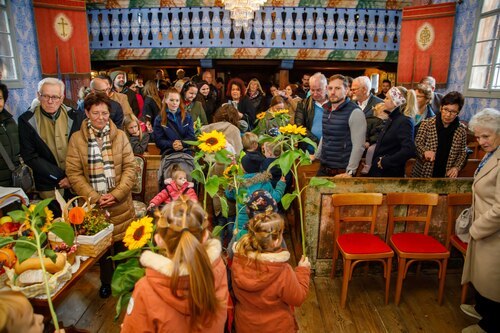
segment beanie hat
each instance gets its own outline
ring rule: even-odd
[[[245,156],[241,159],[241,164],[246,174],[247,173],[256,173],[260,172],[260,166],[265,157],[258,152],[247,152]]]
[[[405,103],[406,103],[406,99],[401,92],[397,87],[392,87],[388,92],[388,94],[391,98],[395,106],[398,107]]]
[[[275,200],[268,191],[262,190],[257,190],[250,196],[246,205],[247,214],[250,219],[256,215],[262,213],[266,213],[277,212],[278,210],[277,202]]]
[[[113,83],[114,83],[115,79],[119,74],[123,74],[124,76],[126,75],[125,72],[121,71],[114,71],[109,74],[109,75]]]

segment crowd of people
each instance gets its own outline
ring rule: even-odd
[[[354,177],[364,156],[365,160],[361,174],[371,177],[405,177],[405,165],[410,158],[416,159],[412,177],[457,177],[467,161],[467,125],[458,118],[465,101],[462,94],[455,91],[442,95],[435,92],[435,79],[426,76],[415,89],[407,89],[384,80],[381,94],[375,95],[367,76],[352,78],[338,74],[328,78],[321,73],[304,74],[301,84],[288,84],[284,91],[272,86],[268,93],[256,77],[247,83],[238,78],[232,78],[225,87],[216,84],[209,70],[194,79],[187,79],[183,70],[177,71],[177,81],[168,82],[160,69],[153,80],[126,81],[126,72],[117,71],[95,77],[81,93],[77,110],[64,105],[65,85],[53,77],[39,81],[36,99],[30,108],[15,121],[5,107],[8,97],[8,88],[0,82],[0,139],[14,164],[18,165],[20,157],[32,168],[37,192],[41,198],[52,198],[55,190],[67,198],[77,195],[89,198],[107,212],[114,227],[114,245],[109,254],[123,250],[123,234],[134,217],[131,191],[136,181],[134,154],[144,154],[150,142],[154,142],[164,157],[179,153],[192,155],[194,149],[186,141],[195,141],[195,127],[200,125],[202,131],[219,130],[227,137],[226,149],[237,155],[242,149],[246,153],[241,162],[245,180],[241,188],[220,189],[219,194],[235,200],[241,190],[246,196],[246,202],[232,202],[228,217],[223,217],[220,200],[213,199],[214,225],[236,224],[223,231],[222,242],[232,260],[231,279],[221,258],[221,243],[209,237],[206,212],[200,207],[188,170],[176,168],[147,208],[163,206],[155,239],[163,254],[146,252],[140,257],[147,274],[136,286],[123,325],[123,332],[136,331],[138,327],[151,327],[151,331],[168,331],[167,326],[183,327],[180,331],[206,330],[221,333],[225,324],[230,288],[234,293],[236,304],[236,327],[238,332],[267,331],[280,327],[284,333],[295,329],[292,307],[300,305],[306,298],[310,272],[308,259],[303,257],[295,271],[287,263],[290,255],[283,241],[284,221],[280,213],[280,200],[292,184],[290,175],[284,175],[277,166],[268,171],[269,165],[282,154],[281,147],[266,143],[260,146],[258,135],[252,132],[260,112],[288,109],[291,123],[307,128],[306,136],[319,145],[317,150],[306,144],[299,146],[320,162],[317,176]],[[476,328],[491,332],[498,329],[500,265],[498,260],[500,208],[500,111],[486,108],[472,118],[469,127],[486,154],[475,174],[471,240],[466,259],[463,281],[472,283],[478,292],[476,307],[465,307],[468,312],[481,319]],[[107,253],[100,262],[101,282],[100,297],[110,297],[113,265]],[[0,156],[0,186],[11,186],[11,174],[6,162]],[[266,133],[273,135],[276,126],[270,123],[266,125]],[[54,201],[50,208],[58,215],[62,214]],[[223,169],[216,166],[213,174],[222,174]],[[235,211],[241,212],[236,222]]]

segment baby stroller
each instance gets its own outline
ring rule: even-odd
[[[163,155],[161,160],[160,167],[158,170],[158,179],[159,191],[163,190],[165,186],[164,180],[172,177],[172,171],[174,168],[174,166],[178,166],[184,170],[187,175],[188,181],[192,181],[191,173],[192,173],[195,167],[194,164],[194,158],[189,154],[182,152],[175,152],[167,155]]]

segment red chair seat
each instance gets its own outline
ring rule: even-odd
[[[460,251],[463,253],[464,253],[467,251],[468,243],[463,242],[458,236],[454,235],[451,236],[451,241],[454,246]]]
[[[447,252],[447,249],[437,240],[430,236],[419,233],[404,232],[392,235],[391,240],[395,247],[399,249],[400,251],[410,253],[442,253]]]
[[[337,241],[339,246],[345,253],[354,254],[364,254],[383,253],[392,251],[390,247],[378,237],[374,235],[370,234],[360,233],[350,233],[348,234],[344,234],[339,236]]]

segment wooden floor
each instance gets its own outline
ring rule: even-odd
[[[438,285],[436,276],[430,272],[422,272],[418,278],[410,274],[404,282],[402,300],[399,306],[395,306],[393,301],[395,277],[393,272],[392,281],[391,298],[388,305],[384,305],[383,297],[384,281],[382,277],[376,274],[354,276],[350,284],[346,309],[341,309],[339,304],[340,296],[341,277],[336,277],[334,281],[326,277],[312,277],[308,298],[301,308],[296,308],[296,317],[302,333],[341,332],[352,333],[377,332],[406,332],[453,333],[460,332],[462,328],[475,323],[475,320],[462,313],[459,308],[460,290],[460,272],[456,271],[447,273],[444,302],[442,306],[437,305],[437,289]],[[100,285],[99,276],[99,269],[96,265],[74,287],[72,292],[57,308],[58,318],[67,326],[72,325],[98,333],[108,333],[119,332],[121,319],[116,323],[114,319],[116,301],[113,297],[106,300],[99,299],[98,290]],[[292,265],[296,261],[292,255]]]

